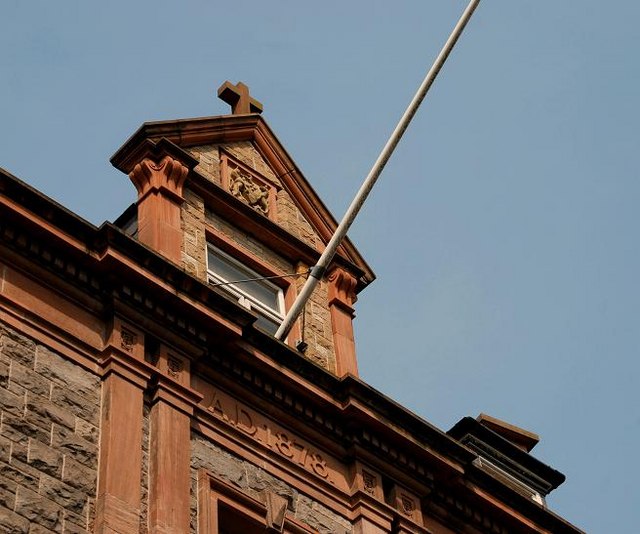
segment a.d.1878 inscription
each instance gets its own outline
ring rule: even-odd
[[[346,487],[346,480],[338,466],[338,462],[325,454],[320,453],[316,448],[273,422],[272,420],[253,410],[229,395],[215,388],[207,382],[197,379],[195,387],[203,396],[202,405],[218,419],[234,427],[264,446],[320,477],[339,487]]]

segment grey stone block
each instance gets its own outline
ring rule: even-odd
[[[21,462],[14,460],[11,465],[4,463],[0,463],[0,477],[13,481],[19,486],[27,487],[37,491],[39,483],[39,474],[36,470]]]
[[[9,364],[4,362],[0,361],[0,386],[2,387],[6,387],[8,383],[9,373]]]
[[[49,529],[40,525],[36,524],[32,524],[29,531],[29,534],[55,534],[55,531]]]
[[[55,425],[52,432],[52,441],[51,446],[68,454],[74,459],[80,463],[89,467],[95,467],[97,463],[97,447],[93,444],[81,438],[67,428]]]
[[[60,477],[62,470],[62,465],[63,457],[61,453],[36,440],[30,440],[27,463],[36,469],[51,476]]]
[[[63,534],[89,534],[89,531],[82,526],[78,525],[71,521],[65,518],[64,523]]]
[[[246,471],[241,461],[222,450],[199,439],[192,442],[192,462],[195,468],[204,467],[220,477],[242,488],[247,488],[247,476]]]
[[[4,330],[0,338],[0,353],[10,360],[17,361],[28,367],[32,367],[35,359],[36,344],[31,340],[12,331]]]
[[[5,411],[2,418],[2,425],[0,430],[0,434],[8,438],[12,441],[26,443],[27,438],[34,438],[44,443],[48,443],[50,438],[50,428],[41,428],[35,425],[23,418],[17,417]]]
[[[95,376],[74,363],[66,360],[57,354],[43,346],[39,345],[36,350],[35,367],[36,372],[63,386],[76,392],[81,396],[85,398],[85,402],[99,404],[100,381],[99,377]]]
[[[95,426],[83,420],[84,419],[76,419],[75,433],[82,438],[94,444],[98,444],[99,434],[99,429]]]
[[[0,387],[0,409],[13,414],[19,417],[23,416],[25,404],[24,395],[14,394],[4,387]]]
[[[4,462],[9,463],[9,460],[11,452],[11,441],[7,438],[0,436],[0,461]]]
[[[16,384],[45,398],[49,398],[51,390],[51,382],[37,373],[32,369],[20,364],[16,362],[12,362],[10,371],[9,380],[11,384]]]
[[[15,512],[34,523],[47,528],[57,533],[62,531],[62,509],[55,503],[45,497],[23,487],[19,487],[17,492]]]
[[[39,493],[45,497],[56,503],[65,509],[76,514],[82,514],[86,503],[86,497],[85,493],[74,488],[55,478],[42,474]]]
[[[44,428],[50,428],[51,423],[55,423],[73,430],[75,429],[76,418],[73,414],[61,407],[32,393],[27,393],[27,413],[26,418]]]
[[[6,534],[28,534],[30,525],[29,520],[4,507],[0,506],[0,531]]]
[[[298,501],[297,510],[295,516],[298,520],[308,525],[322,534],[348,534],[352,532],[352,528],[347,520],[333,513],[304,496],[301,495]]]
[[[270,475],[261,469],[251,464],[246,463],[246,467],[248,478],[248,486],[255,491],[259,493],[265,491],[270,491],[279,495],[287,499],[289,509],[295,511],[296,504],[298,499],[298,492],[282,481]]]
[[[95,404],[90,400],[67,387],[63,387],[55,384],[52,389],[51,397],[51,401],[57,405],[89,423],[98,424],[99,412],[99,404]]]
[[[4,477],[0,476],[0,515],[1,513],[1,507],[5,507],[9,509],[13,509],[15,505],[15,496],[17,489],[17,483]]]
[[[82,490],[90,494],[95,494],[97,474],[96,470],[79,463],[68,456],[64,459],[64,463],[62,473],[62,480],[71,486],[77,489]]]

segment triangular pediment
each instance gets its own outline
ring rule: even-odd
[[[337,227],[337,222],[323,203],[263,118],[257,114],[245,114],[145,123],[110,160],[115,166],[127,174],[131,171],[141,147],[146,143],[170,142],[186,152],[199,161],[193,172],[252,208],[258,217],[265,217],[308,246],[321,252]],[[337,254],[357,269],[360,289],[372,281],[375,275],[351,242],[346,239]]]

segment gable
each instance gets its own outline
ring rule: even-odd
[[[145,123],[123,146],[111,159],[112,164],[125,173],[129,173],[144,143],[162,141],[174,144],[199,161],[194,172],[224,189],[225,177],[222,171],[222,155],[227,154],[233,165],[240,164],[258,186],[272,188],[275,192],[276,213],[280,227],[316,251],[321,251],[332,236],[338,224],[322,202],[262,117],[256,114],[246,114]],[[358,271],[358,292],[375,279],[374,273],[347,237],[338,250],[337,256]]]

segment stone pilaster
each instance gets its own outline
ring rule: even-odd
[[[139,531],[140,515],[140,488],[142,451],[143,395],[151,374],[150,368],[144,361],[144,336],[133,327],[123,324],[116,319],[111,339],[105,351],[101,424],[100,455],[96,509],[96,522],[95,533],[100,534],[127,534]]]
[[[356,299],[355,289],[358,281],[349,273],[341,268],[334,268],[328,275],[329,286],[328,295],[332,329],[336,360],[336,374],[341,377],[347,374],[358,375],[353,326],[354,310],[352,306]]]
[[[149,518],[149,533],[154,534],[180,534],[189,531],[190,511],[190,464],[191,460],[190,439],[190,423],[194,405],[201,400],[201,395],[189,389],[190,377],[190,363],[188,359],[172,351],[165,346],[161,346],[157,366],[160,372],[156,378],[156,384],[152,394],[152,404],[150,418]]]

